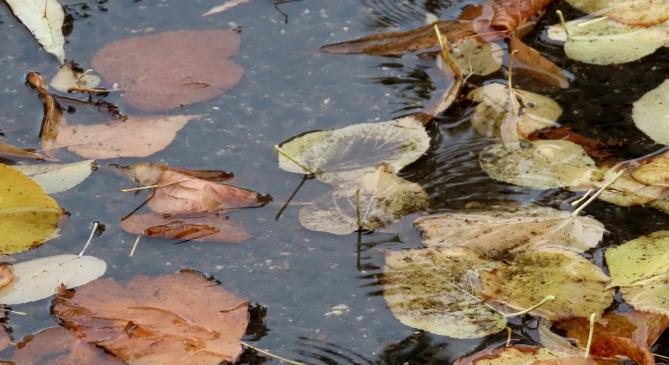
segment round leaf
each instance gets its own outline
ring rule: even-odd
[[[657,143],[669,145],[669,80],[665,80],[662,84],[655,89],[647,93],[634,103],[632,115],[635,125],[642,131]]]
[[[627,242],[617,247],[608,249],[605,254],[606,260],[612,279],[610,286],[632,286],[644,280],[656,278],[666,275],[669,271],[669,231],[658,231]]]

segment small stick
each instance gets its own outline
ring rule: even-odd
[[[95,221],[93,225],[93,227],[88,239],[85,245],[81,251],[78,256],[81,257],[85,254],[84,253],[89,246],[93,239],[97,231],[99,226],[99,222],[97,221]]]
[[[275,216],[275,220],[278,221],[284,212],[300,190],[308,179],[313,178],[309,175],[305,174],[298,185],[293,191],[287,200],[282,206]]]
[[[2,308],[0,308],[0,311],[5,312],[11,313],[19,315],[26,316],[29,314],[25,312],[16,311],[8,309]]]
[[[288,159],[302,169],[303,169],[303,171],[312,175],[316,175],[320,174],[320,171],[316,172],[307,167],[288,154],[282,149],[278,145],[274,145],[273,147],[276,152]]]
[[[584,358],[588,358],[590,356],[590,352],[594,333],[595,325],[596,313],[592,313],[590,317],[590,326],[589,331],[588,340],[584,356]]]
[[[522,316],[550,301],[553,301],[557,299],[556,297],[552,295],[548,295],[543,299],[539,302],[532,306],[528,308],[518,312],[507,314],[503,314],[503,317],[508,318],[513,317]]]
[[[576,206],[588,198],[588,196],[594,192],[594,189],[591,188],[581,197],[575,201],[569,204],[572,206]]]
[[[609,181],[603,186],[584,203],[580,206],[572,213],[572,217],[578,216],[583,209],[584,209],[589,205],[596,199],[611,185],[616,181],[624,174],[625,170],[621,170]]]
[[[563,14],[561,10],[557,10],[556,13],[558,16],[560,20],[560,22],[564,29],[567,37],[567,41],[571,40],[571,36],[567,25],[564,18]]]
[[[70,86],[67,90],[68,93],[77,92],[92,94],[107,94],[111,92],[117,92],[122,90],[120,89],[113,89],[113,90],[101,88],[89,88],[77,86]]]
[[[249,348],[258,352],[265,355],[275,359],[281,362],[283,362],[294,365],[306,365],[304,363],[288,359],[272,353],[266,350],[264,350],[249,344],[243,341],[240,341],[242,345],[243,346]]]
[[[653,356],[666,360],[669,360],[669,356],[661,355],[654,353],[653,352]]]
[[[121,192],[131,192],[145,190],[151,189],[155,189],[160,187],[160,185],[156,184],[157,185],[141,186],[143,187],[128,188],[120,189]]]
[[[133,257],[136,250],[138,246],[141,236],[142,235],[138,235],[135,240],[131,250],[129,254],[130,257]]]

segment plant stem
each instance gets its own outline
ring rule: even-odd
[[[97,221],[95,221],[93,225],[93,227],[88,239],[85,245],[81,251],[78,256],[81,257],[83,256],[86,250],[89,246],[93,239],[96,233],[99,226],[99,222]]]
[[[550,301],[553,301],[557,299],[556,297],[552,295],[548,295],[543,299],[539,302],[532,306],[528,308],[518,312],[508,314],[504,314],[502,315],[506,318],[515,317],[524,315]]]
[[[279,361],[294,365],[306,365],[304,363],[288,359],[272,353],[266,350],[264,350],[249,344],[243,341],[240,341],[242,345],[243,346],[251,349],[265,355],[273,358]]]
[[[592,313],[590,317],[590,323],[588,339],[584,356],[584,358],[588,358],[590,354],[591,347],[594,333],[595,325],[596,313]]]
[[[273,147],[275,151],[289,160],[295,164],[299,167],[305,172],[312,175],[319,175],[321,171],[314,171],[311,169],[307,167],[300,162],[299,161],[288,154],[282,149],[278,145],[274,145]]]

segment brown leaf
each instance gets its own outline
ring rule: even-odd
[[[0,288],[2,288],[8,285],[13,281],[14,277],[14,275],[11,264],[10,264],[2,263],[4,264],[0,264]]]
[[[568,88],[570,83],[570,79],[566,76],[565,71],[546,58],[537,51],[524,43],[518,37],[512,36],[509,42],[510,49],[514,52],[514,60],[519,62],[513,66],[525,72],[532,77],[553,86],[563,88]]]
[[[196,216],[165,216],[154,213],[148,213],[140,215],[136,214],[130,216],[121,222],[121,226],[126,232],[134,234],[141,234],[148,237],[154,237],[183,240],[190,240],[202,242],[207,241],[214,241],[236,243],[244,241],[251,237],[242,224],[227,216],[223,216],[216,214],[207,214]]]
[[[24,149],[20,148],[4,143],[0,143],[0,156],[5,156],[9,157],[30,159],[41,160],[45,160],[46,157],[37,152],[33,149]]]
[[[452,365],[475,365],[480,362],[484,364],[492,363],[496,363],[494,360],[504,359],[510,364],[522,364],[539,359],[551,359],[557,357],[548,350],[541,347],[522,345],[515,345],[512,346],[496,348],[492,348],[477,352],[469,356],[460,358],[455,361]],[[504,363],[504,361],[500,360],[499,363]]]
[[[12,360],[15,364],[28,365],[50,364],[51,365],[81,365],[85,364],[106,365],[123,365],[124,363],[116,358],[93,345],[81,340],[64,328],[58,327],[44,330],[35,335],[28,336],[17,344],[17,348],[13,355]]]
[[[491,22],[492,28],[499,30],[513,31],[525,20],[530,17],[534,16],[539,13],[554,0],[488,0],[494,12]]]
[[[54,149],[66,147],[70,151],[82,157],[90,159],[105,159],[123,157],[146,157],[167,147],[175,137],[177,132],[185,126],[190,120],[200,118],[196,115],[176,115],[172,116],[158,116],[129,118],[125,121],[114,121],[102,124],[85,125],[81,124],[75,125],[69,125],[63,121],[57,137],[54,141],[43,141],[43,149],[52,153]]]
[[[130,177],[134,179],[140,186],[158,185],[160,176],[164,171],[169,170],[175,172],[181,173],[188,176],[205,180],[219,182],[227,180],[235,176],[234,174],[223,170],[196,170],[169,166],[165,164],[147,163],[138,163],[123,168],[122,172],[126,173]]]
[[[542,360],[536,361],[531,365],[595,365],[600,363],[590,358],[584,358],[572,357],[570,358],[565,358],[550,360]]]
[[[29,72],[26,76],[26,83],[38,92],[44,103],[44,114],[39,136],[43,142],[48,141],[52,141],[57,138],[59,131],[59,125],[62,120],[62,110],[60,106],[53,96],[49,95],[47,83],[43,75],[38,72]]]
[[[434,29],[434,24],[437,24],[442,34],[451,42],[457,41],[467,36],[471,36],[476,34],[473,30],[470,22],[465,21],[443,20],[404,32],[396,32],[380,33],[360,38],[355,40],[342,42],[326,45],[321,47],[321,51],[334,54],[364,54],[382,56],[399,56],[405,53],[423,49],[437,48],[439,44]]]
[[[640,365],[655,365],[654,357],[649,348],[645,346],[640,346],[632,340],[624,337],[600,335],[594,338],[592,343],[591,352],[594,356],[609,357],[624,356],[634,361]]]
[[[237,84],[245,71],[228,58],[238,53],[240,40],[238,34],[232,31],[190,31],[182,30],[128,38],[109,44],[97,52],[92,61],[93,68],[109,83],[118,83],[120,88],[124,90],[123,99],[128,105],[144,111],[163,111],[211,99],[223,93]]]
[[[217,365],[222,362],[233,362],[238,359],[242,351],[240,339],[244,334],[248,323],[248,302],[227,291],[216,282],[205,278],[201,273],[190,271],[156,277],[137,276],[123,285],[110,278],[97,280],[78,288],[76,292],[64,290],[53,299],[53,312],[64,325],[85,341],[100,346],[129,364],[194,365]]]
[[[598,140],[582,135],[576,132],[572,131],[571,127],[565,126],[558,127],[550,127],[539,130],[531,134],[528,138],[530,141],[539,140],[566,140],[578,144],[592,157],[599,160],[605,159],[612,156],[611,146]]]
[[[196,178],[186,174],[168,169],[162,172],[158,180],[159,187],[155,189],[154,196],[149,200],[148,205],[150,209],[157,213],[166,214],[193,214],[211,212],[218,212],[233,209],[264,206],[272,199],[268,196],[264,196],[257,192],[237,187]]]

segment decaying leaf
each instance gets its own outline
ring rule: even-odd
[[[482,292],[486,297],[516,309],[529,308],[550,295],[555,296],[555,300],[547,302],[530,312],[551,320],[557,320],[575,317],[588,317],[593,313],[600,315],[613,301],[614,290],[606,288],[610,279],[596,265],[574,252],[561,249],[548,248],[522,253],[516,256],[511,264],[497,267],[491,271],[481,273]]]
[[[205,278],[202,274],[190,271],[156,277],[136,276],[124,285],[112,279],[101,279],[78,288],[76,292],[63,290],[53,301],[53,312],[64,325],[82,340],[99,346],[131,365],[150,364],[173,365],[193,364],[216,365],[222,362],[234,362],[243,351],[240,342],[248,323],[248,302],[227,291],[216,282]]]
[[[491,0],[490,3],[494,12],[491,22],[493,28],[500,30],[514,31],[525,20],[541,12],[544,8],[550,4],[553,0]]]
[[[669,188],[669,151],[638,162],[640,165],[636,168],[630,171],[630,176],[635,180],[642,184],[659,187]]]
[[[660,204],[669,194],[669,189],[662,186],[647,185],[636,179],[632,176],[632,172],[626,170],[623,174],[600,195],[599,199],[615,205],[627,207],[628,206]],[[606,181],[610,181],[617,173],[611,169],[616,165],[608,164],[603,164],[600,168],[599,174],[604,178],[594,181],[593,188],[600,188]],[[646,178],[651,178],[647,175]]]
[[[93,159],[84,161],[66,164],[52,164],[30,165],[23,165],[13,166],[15,168],[31,178],[36,182],[49,194],[54,194],[68,190],[76,186],[90,176],[95,167]]]
[[[47,158],[41,154],[33,149],[25,149],[21,148],[8,144],[4,143],[0,143],[0,156],[15,158],[43,160]]]
[[[221,170],[197,170],[170,166],[165,164],[149,163],[146,162],[133,164],[127,167],[119,166],[121,172],[135,180],[141,186],[145,186],[158,185],[164,171],[168,170],[190,176],[190,177],[214,182],[221,182],[229,179],[233,177],[233,173]]]
[[[202,15],[204,17],[215,14],[223,12],[229,9],[248,2],[249,0],[229,0],[227,1],[221,5],[216,6],[212,8]]]
[[[148,205],[152,211],[162,214],[185,214],[212,213],[234,209],[263,206],[269,202],[271,198],[254,191],[198,178],[177,171],[166,169],[160,175],[158,181],[159,186],[155,189],[153,197],[149,200]]]
[[[69,92],[72,87],[92,89],[98,86],[101,81],[100,77],[89,71],[82,70],[70,61],[62,66],[53,78],[51,79],[50,86],[59,91],[64,92]]]
[[[597,169],[594,162],[580,146],[572,142],[560,140],[542,140],[530,142],[529,145],[518,150],[507,148],[500,144],[493,145],[485,149],[479,156],[479,161],[482,169],[492,178],[496,180],[520,186],[537,189],[546,189],[564,187],[576,187],[589,184],[597,173]]]
[[[55,201],[45,193],[43,189],[31,179],[12,167],[0,164],[0,254],[9,254],[24,251],[39,246],[45,241],[55,236],[57,232],[59,220],[63,211]]]
[[[382,166],[377,171],[365,174],[359,180],[336,185],[332,191],[317,199],[311,204],[300,209],[299,216],[300,223],[307,229],[343,235],[362,229],[373,231],[382,228],[388,224],[406,215],[422,210],[428,206],[428,195],[418,184],[410,182],[385,171]]]
[[[521,345],[510,346],[485,350],[466,357],[461,358],[455,361],[452,365],[516,365],[535,364],[540,361],[548,361],[562,358],[563,354],[541,347]]]
[[[657,143],[669,145],[669,80],[665,80],[662,84],[655,89],[648,92],[637,101],[634,104],[632,116],[636,126]]]
[[[610,336],[603,335],[593,339],[591,351],[593,355],[597,355],[603,357],[611,357],[624,356],[634,361],[639,365],[655,365],[654,356],[648,347],[640,346],[630,339],[622,337]]]
[[[12,359],[15,364],[30,365],[50,364],[51,365],[81,365],[85,364],[106,365],[123,365],[124,363],[118,359],[92,344],[83,341],[75,336],[66,329],[59,327],[45,329],[35,335],[28,336],[18,343]]]
[[[150,237],[203,242],[209,241],[228,242],[235,243],[244,241],[250,238],[250,235],[241,223],[236,221],[229,217],[216,214],[206,214],[191,216],[166,216],[154,213],[149,213],[145,214],[134,214],[125,219],[121,222],[121,226],[126,232],[134,234],[141,234]]]
[[[243,68],[229,59],[239,51],[239,35],[232,31],[190,31],[182,30],[128,38],[109,44],[97,52],[92,61],[93,68],[109,83],[118,83],[120,88],[124,90],[123,99],[128,105],[144,111],[159,112],[211,99],[223,93],[237,84],[243,75]]]
[[[65,147],[70,151],[82,157],[92,159],[104,159],[124,157],[146,157],[167,147],[175,137],[177,132],[185,126],[189,121],[200,117],[196,115],[176,115],[172,116],[133,117],[125,121],[118,120],[102,124],[86,125],[82,124],[70,125],[62,122],[56,141],[47,141],[43,143],[44,150],[49,151]]]
[[[375,171],[383,163],[391,173],[396,173],[422,156],[429,149],[430,139],[421,122],[412,117],[405,118],[379,123],[362,123],[335,130],[308,133],[290,140],[280,145],[285,154],[311,171],[306,171],[300,166],[282,154],[279,154],[279,167],[285,171],[303,174],[313,172],[319,180],[328,183],[335,183],[355,180],[366,173]]]
[[[501,129],[506,120],[512,112],[509,105],[511,95],[507,86],[497,83],[491,83],[471,91],[467,97],[471,100],[478,102],[471,120],[472,124],[479,134],[486,136],[499,138],[502,133]],[[517,89],[512,90],[520,106],[515,124],[518,137],[525,140],[529,135],[538,130],[555,125],[562,112],[562,108],[553,100],[545,96]]]
[[[50,142],[55,141],[59,133],[59,129],[60,125],[63,121],[62,109],[53,96],[49,94],[47,83],[42,74],[35,72],[29,72],[26,76],[26,83],[36,90],[42,99],[44,104],[44,113],[39,136],[43,142]]]
[[[613,146],[595,139],[588,137],[573,131],[571,127],[565,126],[561,126],[557,127],[551,127],[538,130],[528,136],[528,140],[566,140],[577,144],[583,148],[588,155],[595,159],[603,159],[611,157],[614,153],[610,150]]]
[[[648,26],[659,24],[669,20],[669,4],[664,0],[567,0],[568,3],[580,11],[587,13],[594,13],[597,15],[603,15],[612,20],[629,25]]]
[[[405,325],[437,334],[457,338],[478,338],[499,332],[505,328],[506,320],[501,314],[484,303],[477,285],[479,273],[494,268],[497,264],[480,258],[471,251],[463,249],[430,248],[426,249],[387,252],[383,279],[384,297],[394,316]]]
[[[65,41],[62,30],[65,18],[65,13],[60,3],[56,0],[31,1],[19,0],[4,0],[10,7],[15,16],[23,23],[47,52],[55,56],[62,63],[64,63],[65,57],[64,45]]]
[[[607,250],[605,255],[607,264],[612,280],[609,286],[632,286],[641,284],[644,280],[655,279],[666,276],[669,272],[669,231],[658,231],[627,242],[619,246]]]
[[[20,262],[12,266],[14,277],[10,285],[0,288],[0,304],[20,304],[44,299],[56,294],[61,285],[67,288],[74,288],[85,284],[102,276],[106,270],[106,263],[102,260],[92,256],[64,255],[58,255]]]
[[[564,246],[582,251],[595,247],[602,239],[605,229],[600,222],[592,218],[579,216],[573,217],[569,212],[543,207],[528,207],[524,208],[505,210],[500,209],[466,212],[447,213],[419,218],[414,222],[414,226],[421,231],[422,242],[429,247],[463,247],[473,250],[483,257],[494,259],[503,259],[518,253],[546,246]]]
[[[561,88],[568,88],[570,84],[570,80],[567,76],[566,72],[536,50],[527,45],[514,35],[509,39],[509,48],[514,54],[514,61],[518,61],[513,66],[515,71],[525,72],[535,79],[545,82],[546,84]]]
[[[468,75],[476,75],[487,76],[499,70],[502,64],[504,55],[504,51],[496,42],[488,42],[482,39],[475,37],[462,39],[456,46],[451,48],[451,53],[453,57],[459,65],[463,72]]]

